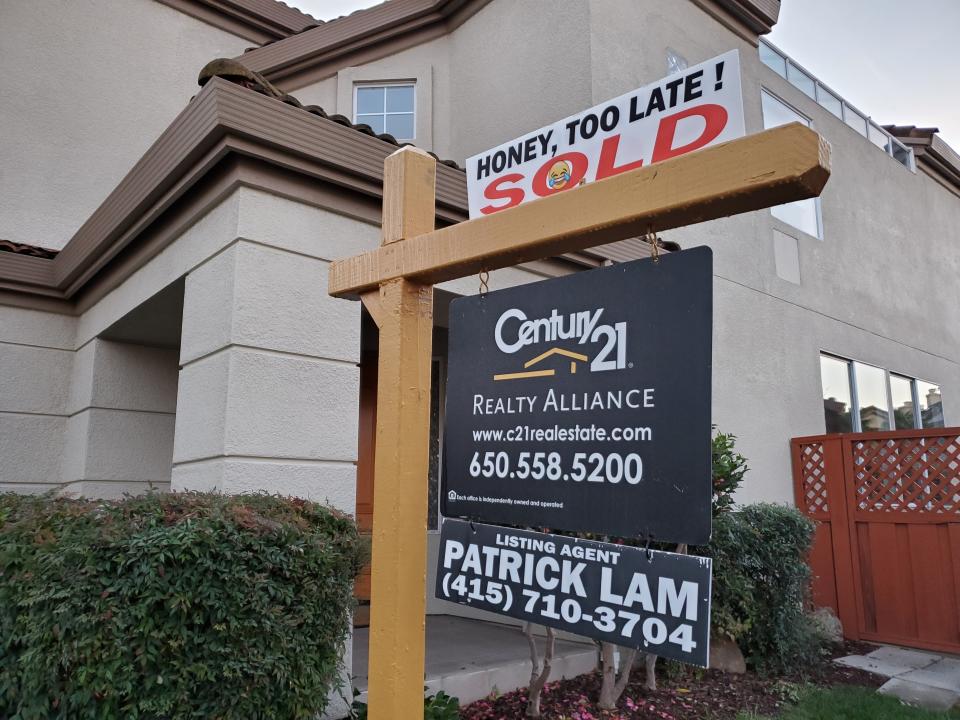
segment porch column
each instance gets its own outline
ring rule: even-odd
[[[169,488],[177,388],[177,350],[95,338],[75,353],[71,376],[63,471],[63,493],[91,497],[119,497],[123,494],[155,490],[162,491]]]
[[[238,240],[187,275],[185,292],[172,487],[176,490],[214,490],[226,493],[267,492],[300,497],[330,504],[352,515],[355,511],[360,315],[359,303],[341,303],[326,295],[327,262],[247,240]]]

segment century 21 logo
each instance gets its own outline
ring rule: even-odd
[[[603,346],[590,363],[590,372],[599,372],[626,368],[627,323],[598,324],[605,308],[575,312],[562,317],[554,308],[548,317],[531,319],[520,309],[512,308],[502,313],[496,324],[494,333],[496,345],[503,353],[513,354],[527,346],[546,342],[559,343],[566,341],[580,345],[603,342]],[[524,368],[529,368],[554,355],[560,355],[570,359],[570,373],[576,373],[577,361],[586,362],[591,359],[586,355],[563,347],[556,346],[524,363]],[[494,380],[507,380],[556,375],[556,370],[533,370],[495,375]]]

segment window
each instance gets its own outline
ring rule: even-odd
[[[391,84],[365,85],[355,85],[354,102],[354,122],[368,125],[378,134],[389,133],[399,140],[409,141],[415,139],[415,88],[413,83],[395,83]]]
[[[920,417],[923,428],[929,428],[944,427],[943,407],[940,388],[932,383],[921,381],[917,381],[918,406],[920,410]]]
[[[827,433],[850,432],[862,432],[944,427],[941,389],[935,384],[888,371],[880,367],[821,353],[820,362],[825,424]]]
[[[842,102],[840,98],[820,84],[817,85],[817,99],[820,105],[826,109],[839,119],[842,119]]]
[[[787,62],[787,79],[802,92],[812,99],[815,99],[815,83],[813,78],[791,61]]]
[[[772,215],[782,221],[808,234],[818,238],[822,238],[820,217],[819,198],[812,198],[782,205],[771,208]],[[810,120],[768,92],[763,90],[761,94],[764,128],[768,129],[793,122],[800,122],[810,127]]]
[[[891,430],[887,391],[887,381],[885,372],[881,368],[860,363],[854,363],[854,375],[860,421],[860,428],[862,432]]]
[[[860,134],[866,136],[867,134],[867,118],[848,105],[844,109],[844,119],[846,123]]]
[[[850,362],[826,355],[821,355],[821,373],[826,430],[829,433],[851,432],[853,428],[851,411],[852,405],[852,397],[850,371]]]

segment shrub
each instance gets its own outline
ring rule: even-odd
[[[723,512],[729,511],[734,505],[733,497],[743,480],[744,476],[748,469],[746,459],[734,449],[737,436],[716,431],[712,439],[712,508],[714,517]]]
[[[13,720],[109,718],[139,719],[180,718],[242,719],[311,718],[323,709],[339,674],[340,655],[349,630],[353,580],[366,559],[366,550],[351,519],[315,503],[268,496],[227,496],[196,494],[155,494],[113,502],[0,496],[0,716]]]
[[[819,650],[821,640],[807,621],[804,612],[810,579],[807,559],[814,533],[813,523],[794,508],[769,504],[757,504],[719,515],[714,521],[713,536],[709,546],[695,549],[694,553],[713,557],[712,625],[714,634],[727,636],[736,640],[751,665],[762,670],[781,671],[795,668],[811,660]]]

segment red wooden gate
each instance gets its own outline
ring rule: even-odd
[[[797,438],[791,440],[796,504],[818,524],[811,558],[814,604],[833,608],[841,620],[847,638],[886,642],[960,654],[960,428],[823,435]]]

